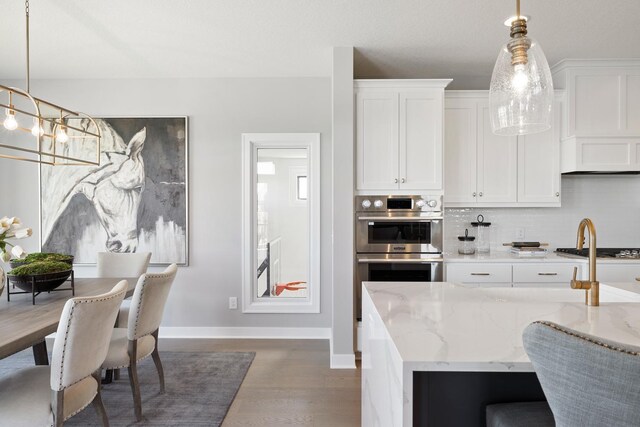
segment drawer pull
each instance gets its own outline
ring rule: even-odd
[[[541,276],[556,276],[559,274],[557,273],[543,273],[539,272],[538,275]]]
[[[470,275],[475,276],[488,276],[491,274],[489,273],[470,273]]]
[[[637,281],[640,282],[640,277],[638,277],[634,279]]]

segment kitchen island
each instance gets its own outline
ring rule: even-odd
[[[601,285],[601,306],[589,307],[584,304],[584,291],[568,289],[471,287],[445,282],[406,283],[398,282],[365,282],[363,287],[362,418],[362,426],[397,426],[484,425],[484,404],[505,401],[544,400],[543,395],[522,344],[522,330],[534,320],[547,320],[590,334],[621,342],[640,346],[640,288],[637,284]]]

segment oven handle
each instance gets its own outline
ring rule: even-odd
[[[360,221],[380,221],[403,222],[430,222],[434,220],[443,220],[443,217],[440,216],[436,217],[387,217],[363,216],[356,218]]]
[[[387,259],[359,258],[357,263],[396,263],[419,264],[444,263],[442,258],[435,258],[431,259],[427,258],[415,259]]]

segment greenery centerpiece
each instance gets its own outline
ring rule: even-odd
[[[32,291],[35,284],[35,292],[44,292],[52,290],[58,287],[68,279],[72,272],[73,256],[64,254],[50,253],[32,253],[21,259],[11,259],[10,264],[13,269],[8,273],[9,281],[21,289],[28,292]]]

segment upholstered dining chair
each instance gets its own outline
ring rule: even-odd
[[[547,426],[567,427],[572,426],[588,427],[605,426],[629,427],[640,425],[640,347],[622,344],[579,332],[550,322],[535,322],[527,326],[523,334],[524,347],[532,363],[548,402],[499,404],[487,406],[487,427],[528,426],[542,427]]]
[[[97,276],[103,278],[138,278],[147,271],[151,256],[151,252],[121,253],[103,252],[99,252],[97,260]],[[126,299],[121,306],[117,322],[117,327],[126,327],[130,304],[130,300]]]
[[[128,368],[129,380],[133,395],[135,416],[139,422],[142,418],[142,408],[137,369],[137,362],[151,355],[159,375],[161,393],[165,392],[164,374],[158,350],[158,332],[168,294],[177,272],[177,264],[172,264],[161,273],[145,273],[139,279],[133,294],[127,328],[114,328],[108,352],[102,367],[104,369],[113,369]]]
[[[62,313],[53,347],[50,366],[35,366],[17,371],[0,380],[0,426],[62,426],[64,421],[83,410],[88,404],[93,403],[104,427],[108,425],[108,419],[100,396],[100,367],[106,356],[117,312],[126,292],[128,285],[123,279],[109,292],[101,295],[89,297],[76,297],[67,301]]]
[[[121,253],[99,252],[97,259],[97,276],[103,278],[121,278],[125,277],[130,278],[137,278],[147,271],[151,255],[151,252]]]

